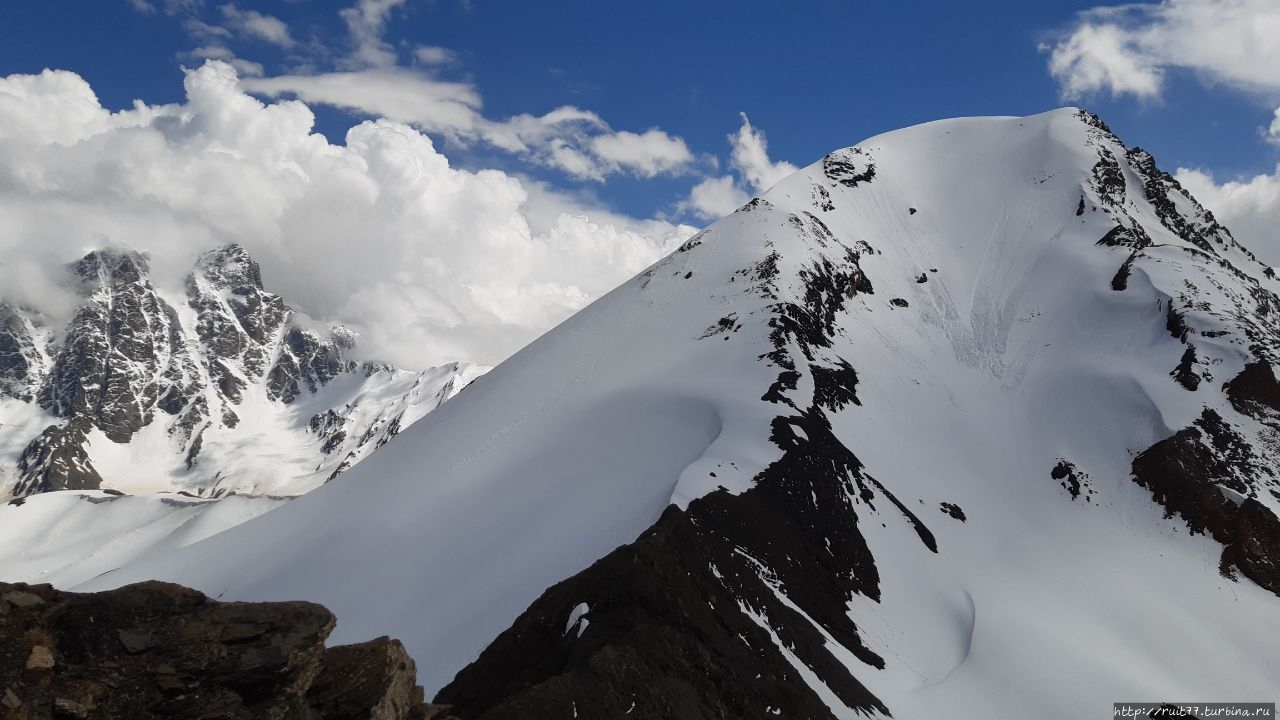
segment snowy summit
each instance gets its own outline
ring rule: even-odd
[[[241,525],[183,548],[156,552],[78,586],[98,590],[152,577],[180,582],[222,599],[319,601],[337,613],[336,642],[388,634],[401,638],[417,661],[421,683],[460,717],[990,717],[1106,715],[1118,699],[1194,698],[1206,702],[1280,697],[1273,628],[1280,627],[1280,442],[1280,390],[1273,367],[1280,349],[1280,281],[1144,151],[1124,146],[1096,116],[1065,108],[1036,116],[946,120],[889,133],[832,153],[785,179],[527,347],[333,482]]]

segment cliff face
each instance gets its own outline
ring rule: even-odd
[[[104,593],[64,593],[47,586],[0,583],[0,716],[8,720],[55,718],[234,718],[319,720],[342,719],[394,720],[430,717],[415,679],[416,666],[399,641],[384,637],[369,642],[326,649],[323,642],[335,625],[334,616],[320,605],[305,602],[221,603],[179,585],[148,581]]]

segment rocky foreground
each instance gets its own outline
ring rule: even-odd
[[[357,720],[442,719],[444,708],[423,703],[423,689],[417,685],[415,663],[398,640],[382,637],[365,643],[325,648],[324,641],[334,627],[336,618],[321,605],[306,602],[222,603],[179,585],[146,581],[107,592],[85,594],[62,592],[50,586],[0,583],[0,717],[6,720],[126,718]]]

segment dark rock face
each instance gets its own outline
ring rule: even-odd
[[[1077,500],[1083,497],[1086,502],[1090,502],[1094,493],[1089,474],[1078,469],[1072,462],[1060,458],[1050,472],[1050,478],[1060,481],[1060,486],[1069,493],[1072,500]]]
[[[50,425],[24,449],[18,463],[19,481],[12,494],[19,497],[36,493],[63,490],[97,489],[101,486],[102,479],[92,464],[83,446],[84,436],[82,431],[72,425]]]
[[[282,351],[269,376],[267,388],[270,396],[287,404],[297,398],[304,388],[313,393],[338,375],[356,371],[357,363],[342,359],[343,352],[347,347],[342,336],[325,341],[312,332],[295,327],[289,329],[285,336]]]
[[[231,368],[243,368],[242,374],[252,378],[261,376],[266,371],[270,355],[270,344],[289,318],[290,310],[279,296],[264,290],[258,265],[241,246],[234,244],[205,253],[197,260],[196,269],[186,280],[188,304],[197,314],[196,332],[202,342],[211,349],[208,370],[223,395],[233,402],[239,401],[243,383]]]
[[[175,311],[162,300],[147,278],[146,260],[135,253],[93,251],[71,267],[89,294],[68,327],[64,344],[54,362],[48,383],[41,393],[40,403],[58,417],[86,419],[116,442],[127,443],[138,430],[151,421],[159,398],[171,389],[187,393],[194,382],[194,367],[182,341]]]
[[[397,641],[383,638],[361,645],[324,649],[324,640],[335,625],[333,616],[323,607],[309,603],[221,603],[175,584],[146,582],[103,593],[81,594],[61,592],[46,586],[0,584],[0,678],[6,719],[64,718],[265,718],[321,720],[395,720],[424,715],[414,664]]]
[[[1194,345],[1188,344],[1178,365],[1170,374],[1178,384],[1190,391],[1195,391],[1199,386],[1201,379],[1195,369],[1198,360]]]
[[[1154,499],[1166,509],[1166,517],[1181,516],[1192,533],[1207,533],[1223,545],[1220,568],[1224,575],[1233,577],[1236,570],[1266,589],[1280,596],[1280,521],[1272,511],[1249,495],[1258,476],[1272,476],[1272,470],[1258,465],[1249,448],[1216,412],[1207,408],[1195,423],[1147,449],[1134,459],[1132,469],[1134,480],[1152,492]]]
[[[859,183],[870,182],[875,176],[875,166],[864,149],[855,147],[838,150],[826,156],[823,160],[823,166],[824,172],[829,179],[847,187],[856,187]]]
[[[0,394],[28,402],[32,402],[39,385],[43,380],[47,362],[40,349],[37,338],[32,335],[35,327],[31,320],[10,306],[0,303]]]
[[[365,643],[330,648],[325,652],[320,673],[307,693],[307,703],[321,718],[337,720],[390,720],[411,717],[414,712],[423,712],[424,692],[416,683],[414,662],[400,642],[385,636]]]

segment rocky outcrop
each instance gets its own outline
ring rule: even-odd
[[[54,718],[198,718],[332,720],[393,720],[428,717],[414,663],[398,641],[383,637],[363,644],[325,649],[324,642],[336,621],[324,607],[306,602],[222,603],[178,585],[148,581],[103,593],[83,594],[60,592],[46,585],[0,584],[0,715],[15,720]]]
[[[85,449],[83,432],[71,425],[50,425],[25,448],[18,461],[19,480],[12,494],[20,497],[36,493],[63,490],[97,489],[101,487],[102,479],[92,464]]]

